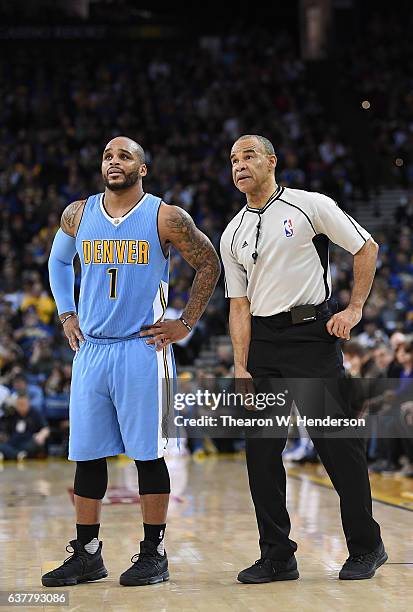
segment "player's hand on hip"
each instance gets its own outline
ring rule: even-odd
[[[180,319],[172,320],[159,321],[150,326],[143,326],[140,331],[140,337],[146,337],[150,336],[145,342],[150,345],[155,345],[156,350],[159,351],[166,347],[167,345],[183,339],[189,334],[189,331]]]
[[[78,351],[81,343],[83,343],[85,340],[81,330],[80,330],[78,317],[75,315],[67,319],[67,321],[63,324],[63,328],[66,336],[68,338],[69,344],[73,351]]]
[[[353,327],[358,324],[362,316],[362,309],[354,306],[348,306],[346,309],[333,315],[329,320],[326,325],[327,330],[331,335],[348,340],[350,339],[350,332]]]

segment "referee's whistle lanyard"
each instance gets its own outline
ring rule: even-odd
[[[273,197],[280,191],[278,185],[277,188],[268,199],[267,201],[261,209],[255,211],[259,218],[256,228],[255,250],[252,256],[255,265],[257,261],[258,255],[257,248],[261,229],[262,217],[263,212],[267,209],[269,204],[277,198]]]
[[[254,261],[254,265],[255,265],[258,257],[257,247],[260,234],[262,218],[261,216],[262,214],[260,211],[258,214],[259,218],[258,225],[257,223],[256,230],[255,249],[254,254],[253,252],[252,257]]]

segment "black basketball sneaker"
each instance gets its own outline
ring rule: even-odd
[[[169,580],[168,562],[166,552],[162,555],[157,552],[157,543],[145,540],[140,543],[140,553],[133,556],[131,560],[133,565],[120,576],[120,584],[126,586],[140,586],[157,583]]]
[[[70,586],[80,583],[98,580],[107,577],[108,573],[104,565],[102,554],[102,542],[100,542],[98,550],[93,554],[88,553],[82,544],[77,540],[72,540],[66,548],[67,552],[72,552],[71,556],[67,558],[61,566],[47,573],[42,576],[42,584],[47,587]]]
[[[375,574],[376,570],[387,561],[388,557],[382,541],[373,552],[363,554],[351,555],[346,561],[339,574],[339,578],[342,580],[359,580],[372,578]]]
[[[258,560],[251,566],[243,570],[238,574],[237,578],[238,582],[254,584],[276,581],[295,580],[299,578],[299,573],[297,567],[297,563],[294,554],[290,559],[282,561],[273,560],[268,558],[262,558]]]

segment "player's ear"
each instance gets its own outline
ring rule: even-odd
[[[140,176],[143,177],[147,175],[147,168],[146,164],[142,164],[139,169]]]

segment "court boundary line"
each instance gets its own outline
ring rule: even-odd
[[[295,474],[290,472],[290,470],[295,468],[287,468],[287,475],[292,478],[303,481],[307,480],[314,484],[330,490],[335,490],[333,485],[325,482],[320,478],[307,474]],[[372,495],[372,500],[379,503],[395,508],[405,510],[409,512],[413,512],[413,508],[401,505]]]

